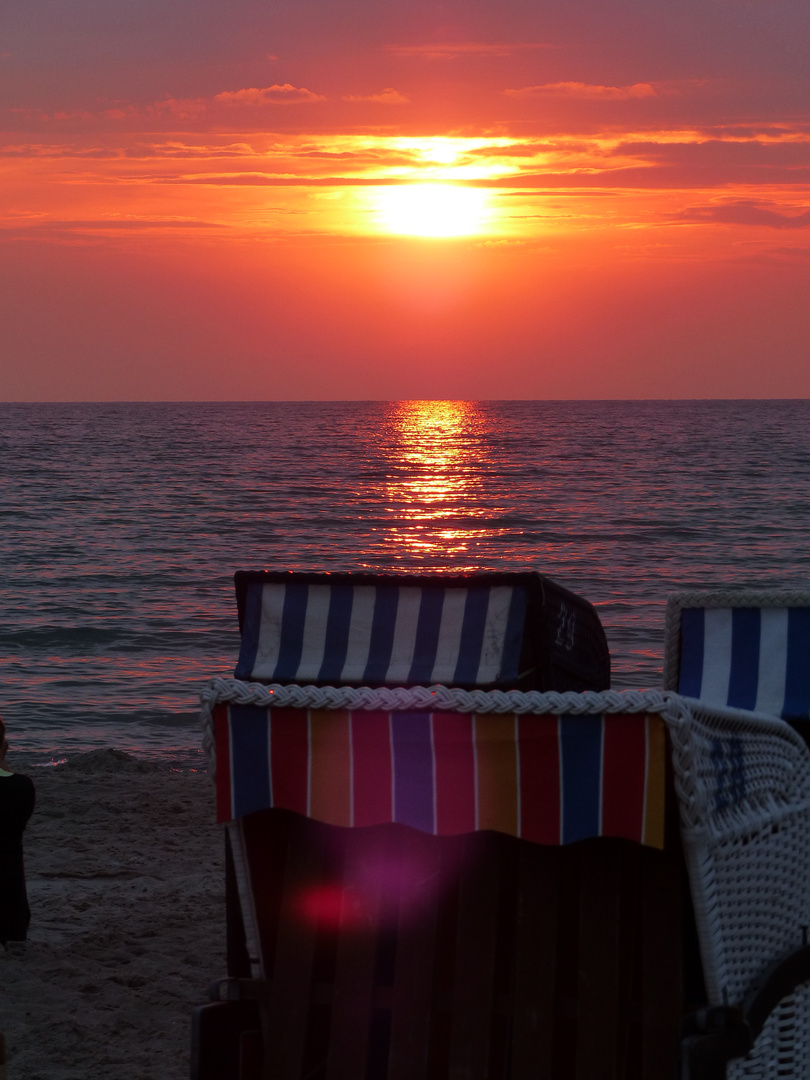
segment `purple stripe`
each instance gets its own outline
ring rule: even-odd
[[[394,820],[399,823],[406,824],[431,834],[435,833],[434,808],[434,778],[432,744],[429,713],[421,712],[391,713],[394,796]]]

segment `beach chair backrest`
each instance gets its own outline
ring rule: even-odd
[[[616,1062],[616,1080],[638,1076],[674,1080],[682,1002],[680,854],[663,852],[664,756],[664,695],[595,695],[408,690],[400,692],[290,686],[275,688],[234,680],[215,680],[204,703],[205,745],[216,774],[218,818],[228,822],[251,972],[263,1001],[265,1044],[273,1049],[272,1075],[280,1080],[382,1078],[386,1080],[531,1080],[603,1075],[606,1062]],[[474,695],[478,712],[463,710]]]
[[[680,811],[684,852],[692,896],[706,990],[710,1006],[735,1006],[754,1024],[751,1050],[731,1050],[729,1068],[698,1074],[730,1080],[801,1080],[810,1075],[810,982],[805,954],[810,917],[810,754],[803,738],[779,718],[674,697],[668,723]],[[782,973],[764,1008],[755,1005],[756,991],[781,964]]]
[[[793,722],[810,719],[810,592],[707,592],[680,593],[670,597],[667,605],[664,668],[664,688],[713,705],[744,709],[776,716]]]
[[[610,683],[610,659],[604,632],[592,605],[538,574],[397,575],[387,574],[237,572],[235,582],[242,644],[235,676],[240,679],[283,684],[402,686],[439,684],[468,687],[562,690],[606,690]]]

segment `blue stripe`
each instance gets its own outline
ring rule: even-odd
[[[681,651],[680,676],[678,690],[683,695],[696,698],[700,697],[702,682],[704,655],[705,617],[704,609],[687,609],[682,610],[681,627]]]
[[[782,717],[792,719],[807,719],[810,715],[810,608],[790,608],[788,612],[788,630],[785,699]]]
[[[273,678],[277,680],[292,680],[296,678],[301,661],[304,629],[308,597],[308,586],[304,584],[286,584],[280,634],[279,655]]]
[[[715,791],[714,802],[716,811],[723,811],[729,803],[729,789],[728,778],[729,770],[723,740],[719,739],[711,739],[710,759],[712,766]]]
[[[744,746],[742,740],[737,736],[732,736],[729,740],[729,774],[731,794],[735,802],[742,802],[746,795],[746,779]]]
[[[245,600],[245,608],[239,656],[235,672],[235,679],[246,679],[250,677],[255,665],[260,633],[262,609],[262,583],[256,582],[247,585]]]
[[[560,723],[561,768],[562,842],[567,843],[599,835],[600,829],[603,718],[599,716],[562,716]]]
[[[526,590],[521,587],[513,587],[505,635],[500,677],[501,681],[516,681],[520,673],[520,662],[524,633],[525,619],[527,604]]]
[[[732,648],[729,687],[727,704],[734,707],[752,710],[756,707],[760,648],[761,613],[759,608],[733,608],[732,613]]]
[[[423,588],[417,625],[413,659],[408,678],[409,683],[427,683],[430,679],[435,663],[438,646],[445,588]]]
[[[468,590],[463,619],[458,660],[454,674],[454,683],[476,683],[480,664],[485,626],[490,594],[490,587],[473,587]]]
[[[232,743],[232,760],[234,817],[239,817],[270,806],[270,787],[268,745],[269,729],[267,709],[251,706],[232,705],[229,709]]]
[[[428,833],[434,833],[433,760],[430,721],[430,714],[422,712],[391,713],[394,793],[394,821],[411,826]]]
[[[732,736],[728,739],[715,739],[711,740],[710,760],[712,764],[715,791],[714,798],[715,809],[720,813],[731,805],[736,805],[745,798],[746,790],[745,756],[742,740],[737,736]]]
[[[352,585],[333,585],[330,589],[330,597],[325,638],[324,657],[319,673],[319,681],[334,683],[339,682],[346,660],[354,592]]]
[[[367,682],[383,682],[387,674],[393,649],[394,635],[399,597],[399,590],[397,586],[377,586],[370,641],[369,655],[363,678]]]

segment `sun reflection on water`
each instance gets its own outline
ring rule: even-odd
[[[390,419],[391,444],[388,453],[390,469],[386,491],[387,513],[392,517],[387,532],[388,542],[394,546],[396,560],[427,569],[445,568],[464,569],[482,568],[475,558],[478,541],[495,536],[502,530],[487,527],[492,508],[486,509],[483,502],[486,467],[489,453],[486,443],[487,422],[478,403],[461,401],[409,401],[393,404]]]

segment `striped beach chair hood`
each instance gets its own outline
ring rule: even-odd
[[[585,601],[538,574],[392,575],[239,572],[235,578],[242,641],[235,678],[279,684],[398,686],[441,684],[465,687],[600,690],[609,688],[609,656],[603,630],[594,609]]]

